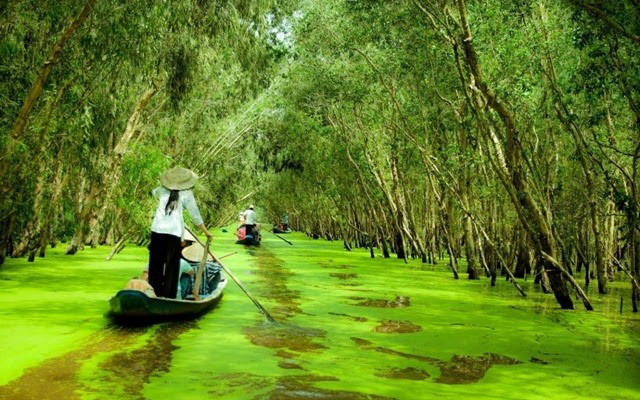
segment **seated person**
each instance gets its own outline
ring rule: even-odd
[[[180,270],[178,283],[177,288],[177,299],[183,299],[182,292],[181,281],[182,283],[182,277],[186,276],[189,277],[195,275],[195,269],[185,260],[181,257],[179,267],[180,265]],[[135,281],[145,282],[146,286],[141,283],[134,283],[134,285],[141,285],[146,288],[147,286],[153,293],[153,289],[148,282],[148,266],[144,269],[141,281],[135,278],[130,281],[127,288]],[[152,296],[147,293],[150,297],[156,297],[155,292]],[[135,287],[130,288],[134,290],[140,290]]]
[[[238,240],[243,240],[246,236],[246,229],[244,225],[240,226],[237,231],[237,236]]]
[[[256,224],[253,228],[252,235],[254,239],[254,240],[258,241],[261,240],[261,233],[260,235],[261,226],[260,224]]]
[[[182,243],[182,247],[184,248],[189,246],[193,244],[197,241],[195,237],[193,236],[189,230],[185,230],[184,233],[184,235]]]
[[[183,259],[188,263],[194,274],[181,275],[180,284],[182,299],[192,294],[197,278],[197,271],[204,254],[204,249],[198,243],[183,249],[182,253]],[[208,254],[199,292],[200,297],[205,297],[212,293],[217,287],[221,279],[221,265],[213,261],[212,257]]]
[[[192,267],[190,263],[183,258],[180,258],[180,271],[177,289],[177,299],[184,299],[187,293],[186,291],[186,287],[183,288],[183,277],[189,280],[191,277],[195,276],[196,268]]]
[[[146,294],[150,297],[156,297],[153,287],[148,283],[148,267],[143,271],[141,280],[135,277],[129,281],[125,287],[125,289],[134,290],[140,291]]]

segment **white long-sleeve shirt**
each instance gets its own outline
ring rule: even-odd
[[[151,227],[151,231],[156,233],[169,234],[179,237],[183,240],[184,234],[184,225],[183,210],[187,210],[193,223],[197,226],[201,225],[203,221],[193,194],[192,190],[183,190],[179,192],[179,199],[175,208],[168,216],[165,212],[166,207],[171,191],[163,187],[158,187],[152,192],[159,201]]]
[[[256,215],[254,211],[250,209],[249,209],[244,212],[245,224],[248,225],[255,225],[256,223]]]

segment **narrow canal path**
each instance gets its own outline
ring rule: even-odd
[[[640,399],[640,318],[628,312],[620,314],[613,296],[602,298],[595,313],[559,311],[552,297],[541,295],[525,282],[530,298],[519,298],[509,283],[500,280],[494,289],[484,281],[451,280],[445,263],[435,266],[412,262],[408,266],[396,259],[370,259],[368,251],[347,252],[337,243],[309,239],[300,234],[288,235],[293,247],[268,234],[260,248],[246,248],[234,245],[231,233],[218,233],[212,247],[219,256],[235,250],[240,252],[224,261],[278,320],[279,325],[269,325],[242,292],[230,282],[218,307],[198,320],[134,328],[113,327],[103,316],[109,297],[146,265],[146,249],[129,246],[111,262],[103,261],[108,249],[88,249],[71,258],[55,248],[47,258],[29,265],[22,260],[8,260],[0,272],[0,399],[86,399],[111,398],[132,399],[263,398],[282,399],[474,398],[599,398]]]

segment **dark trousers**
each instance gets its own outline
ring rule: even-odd
[[[170,234],[163,234],[152,232],[151,236],[149,264],[149,284],[153,287],[157,297],[176,298],[179,275],[179,262],[181,254],[181,238]]]
[[[253,233],[253,229],[255,225],[253,225],[245,224],[245,229],[246,235],[254,235]]]

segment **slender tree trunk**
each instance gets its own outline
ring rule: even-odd
[[[5,155],[0,164],[0,178],[5,177],[11,164],[11,155],[16,144],[23,134],[27,127],[29,118],[34,106],[39,98],[51,72],[59,60],[60,55],[65,46],[68,42],[77,32],[95,6],[97,0],[87,0],[80,13],[65,30],[62,35],[54,45],[48,57],[26,96],[10,134],[4,153]],[[0,192],[1,198],[6,198],[6,190]],[[7,185],[0,185],[5,188]]]
[[[551,256],[555,255],[552,233],[540,208],[534,200],[527,186],[522,165],[522,155],[518,137],[519,131],[513,114],[506,103],[502,101],[484,81],[468,23],[466,6],[464,0],[457,0],[462,32],[461,42],[464,50],[464,55],[476,88],[473,93],[476,103],[476,111],[479,116],[484,116],[484,103],[499,116],[506,141],[506,145],[503,152],[502,146],[490,129],[493,122],[483,118],[479,119],[479,123],[486,124],[481,130],[493,144],[498,160],[492,160],[492,164],[506,189],[515,207],[521,222],[527,230],[531,238],[535,241],[537,257],[543,264],[556,299],[563,309],[573,309],[573,302],[569,294],[566,282],[558,266],[542,255],[546,254]],[[593,309],[587,298],[582,298],[586,308]],[[483,100],[478,97],[481,93]]]

